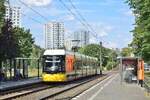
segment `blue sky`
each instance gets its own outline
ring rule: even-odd
[[[126,1],[124,0],[72,0],[73,3],[82,15],[93,28],[97,33],[98,36],[96,40],[91,33],[90,39],[90,43],[99,43],[99,41],[103,41],[104,45],[105,46],[111,48],[121,48],[125,47],[131,42],[132,38],[132,33],[129,32],[133,29],[134,19],[134,17],[131,10],[129,9],[128,5],[124,3]],[[19,0],[10,0],[12,5],[14,5],[21,6],[22,12],[25,15],[22,15],[22,26],[28,29],[30,29],[35,39],[36,44],[40,45],[40,46],[44,47],[44,24],[50,21],[59,21],[64,22],[65,26],[65,36],[67,39],[71,37],[73,32],[82,29],[87,29],[82,25],[81,25],[79,21],[72,15],[69,12],[59,1],[60,0],[21,0],[37,11],[47,19],[47,20],[44,19],[30,9],[26,7],[19,2]],[[70,0],[61,0],[75,13],[76,13],[74,9],[72,7],[69,1]],[[36,21],[31,20],[32,17],[35,20],[37,20],[41,23],[37,23]]]

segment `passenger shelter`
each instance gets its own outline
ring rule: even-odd
[[[141,80],[143,83],[144,77],[144,62],[141,58],[137,57],[119,57],[118,59],[120,62],[120,68],[121,82],[125,82],[130,83],[136,82],[141,83]]]

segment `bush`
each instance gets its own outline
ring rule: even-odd
[[[114,69],[115,68],[117,64],[116,62],[108,62],[106,66],[107,70],[111,70],[113,66]]]

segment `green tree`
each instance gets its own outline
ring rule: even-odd
[[[0,61],[7,59],[11,59],[17,57],[19,54],[19,48],[18,41],[17,41],[15,33],[13,31],[12,24],[11,20],[7,20],[1,30],[0,41]]]
[[[30,57],[33,58],[37,58],[41,57],[44,49],[39,46],[35,44],[33,44],[32,47],[32,52]]]
[[[116,50],[111,49],[111,51],[109,53],[109,57],[108,62],[106,66],[109,71],[111,69],[117,67],[117,59],[118,53],[117,55],[118,51]]]
[[[132,52],[132,48],[126,47],[127,48],[123,48],[121,52],[121,54],[123,57],[127,57],[131,56]]]
[[[5,12],[5,8],[4,4],[5,0],[1,0],[0,5],[0,38],[1,38],[3,34],[2,34],[1,30],[4,23],[4,18]],[[0,71],[2,66],[2,65],[1,61],[2,63],[1,59],[2,61],[2,56],[1,55],[2,51],[0,47]]]
[[[1,0],[0,3],[0,36],[1,34],[1,28],[3,27],[4,21],[5,9],[5,5],[4,7],[5,0]]]
[[[42,57],[44,50],[44,49],[39,46],[35,44],[33,44],[32,47],[32,52],[30,56],[30,58],[38,58]],[[37,60],[32,60],[30,64],[32,68],[35,67],[33,68],[37,67]]]
[[[34,38],[33,40],[32,35],[30,32],[30,30],[26,30],[23,28],[15,27],[13,30],[13,31],[16,35],[18,43],[20,49],[19,52],[19,56],[22,57],[30,57],[30,56],[32,52],[32,46],[34,42]]]
[[[134,53],[137,55],[139,55],[143,57],[145,61],[147,61],[148,62],[150,58],[150,33],[149,35],[150,31],[150,22],[149,24],[150,20],[150,0],[127,0],[127,2],[132,10],[133,10],[134,13],[136,18],[135,21],[136,21],[135,23],[135,27],[133,31],[132,30],[133,34],[133,40],[131,44],[129,45],[134,48]]]
[[[93,57],[99,58],[100,46],[97,44],[92,44],[88,45],[84,47],[79,49],[79,52],[86,55]]]
[[[103,67],[108,66],[106,65],[110,62],[113,62],[111,63],[116,62],[117,55],[115,50],[110,49],[108,48],[102,47],[102,62],[103,60],[102,66],[105,66]],[[79,49],[79,52],[86,55],[98,58],[99,61],[100,49],[100,45],[96,44],[91,44],[89,45],[88,45],[84,47]],[[113,61],[112,60],[113,58]]]

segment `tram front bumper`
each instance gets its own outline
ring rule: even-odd
[[[67,80],[67,78],[65,74],[60,73],[52,74],[48,74],[44,73],[43,75],[42,73],[42,80],[45,82],[63,82]]]

